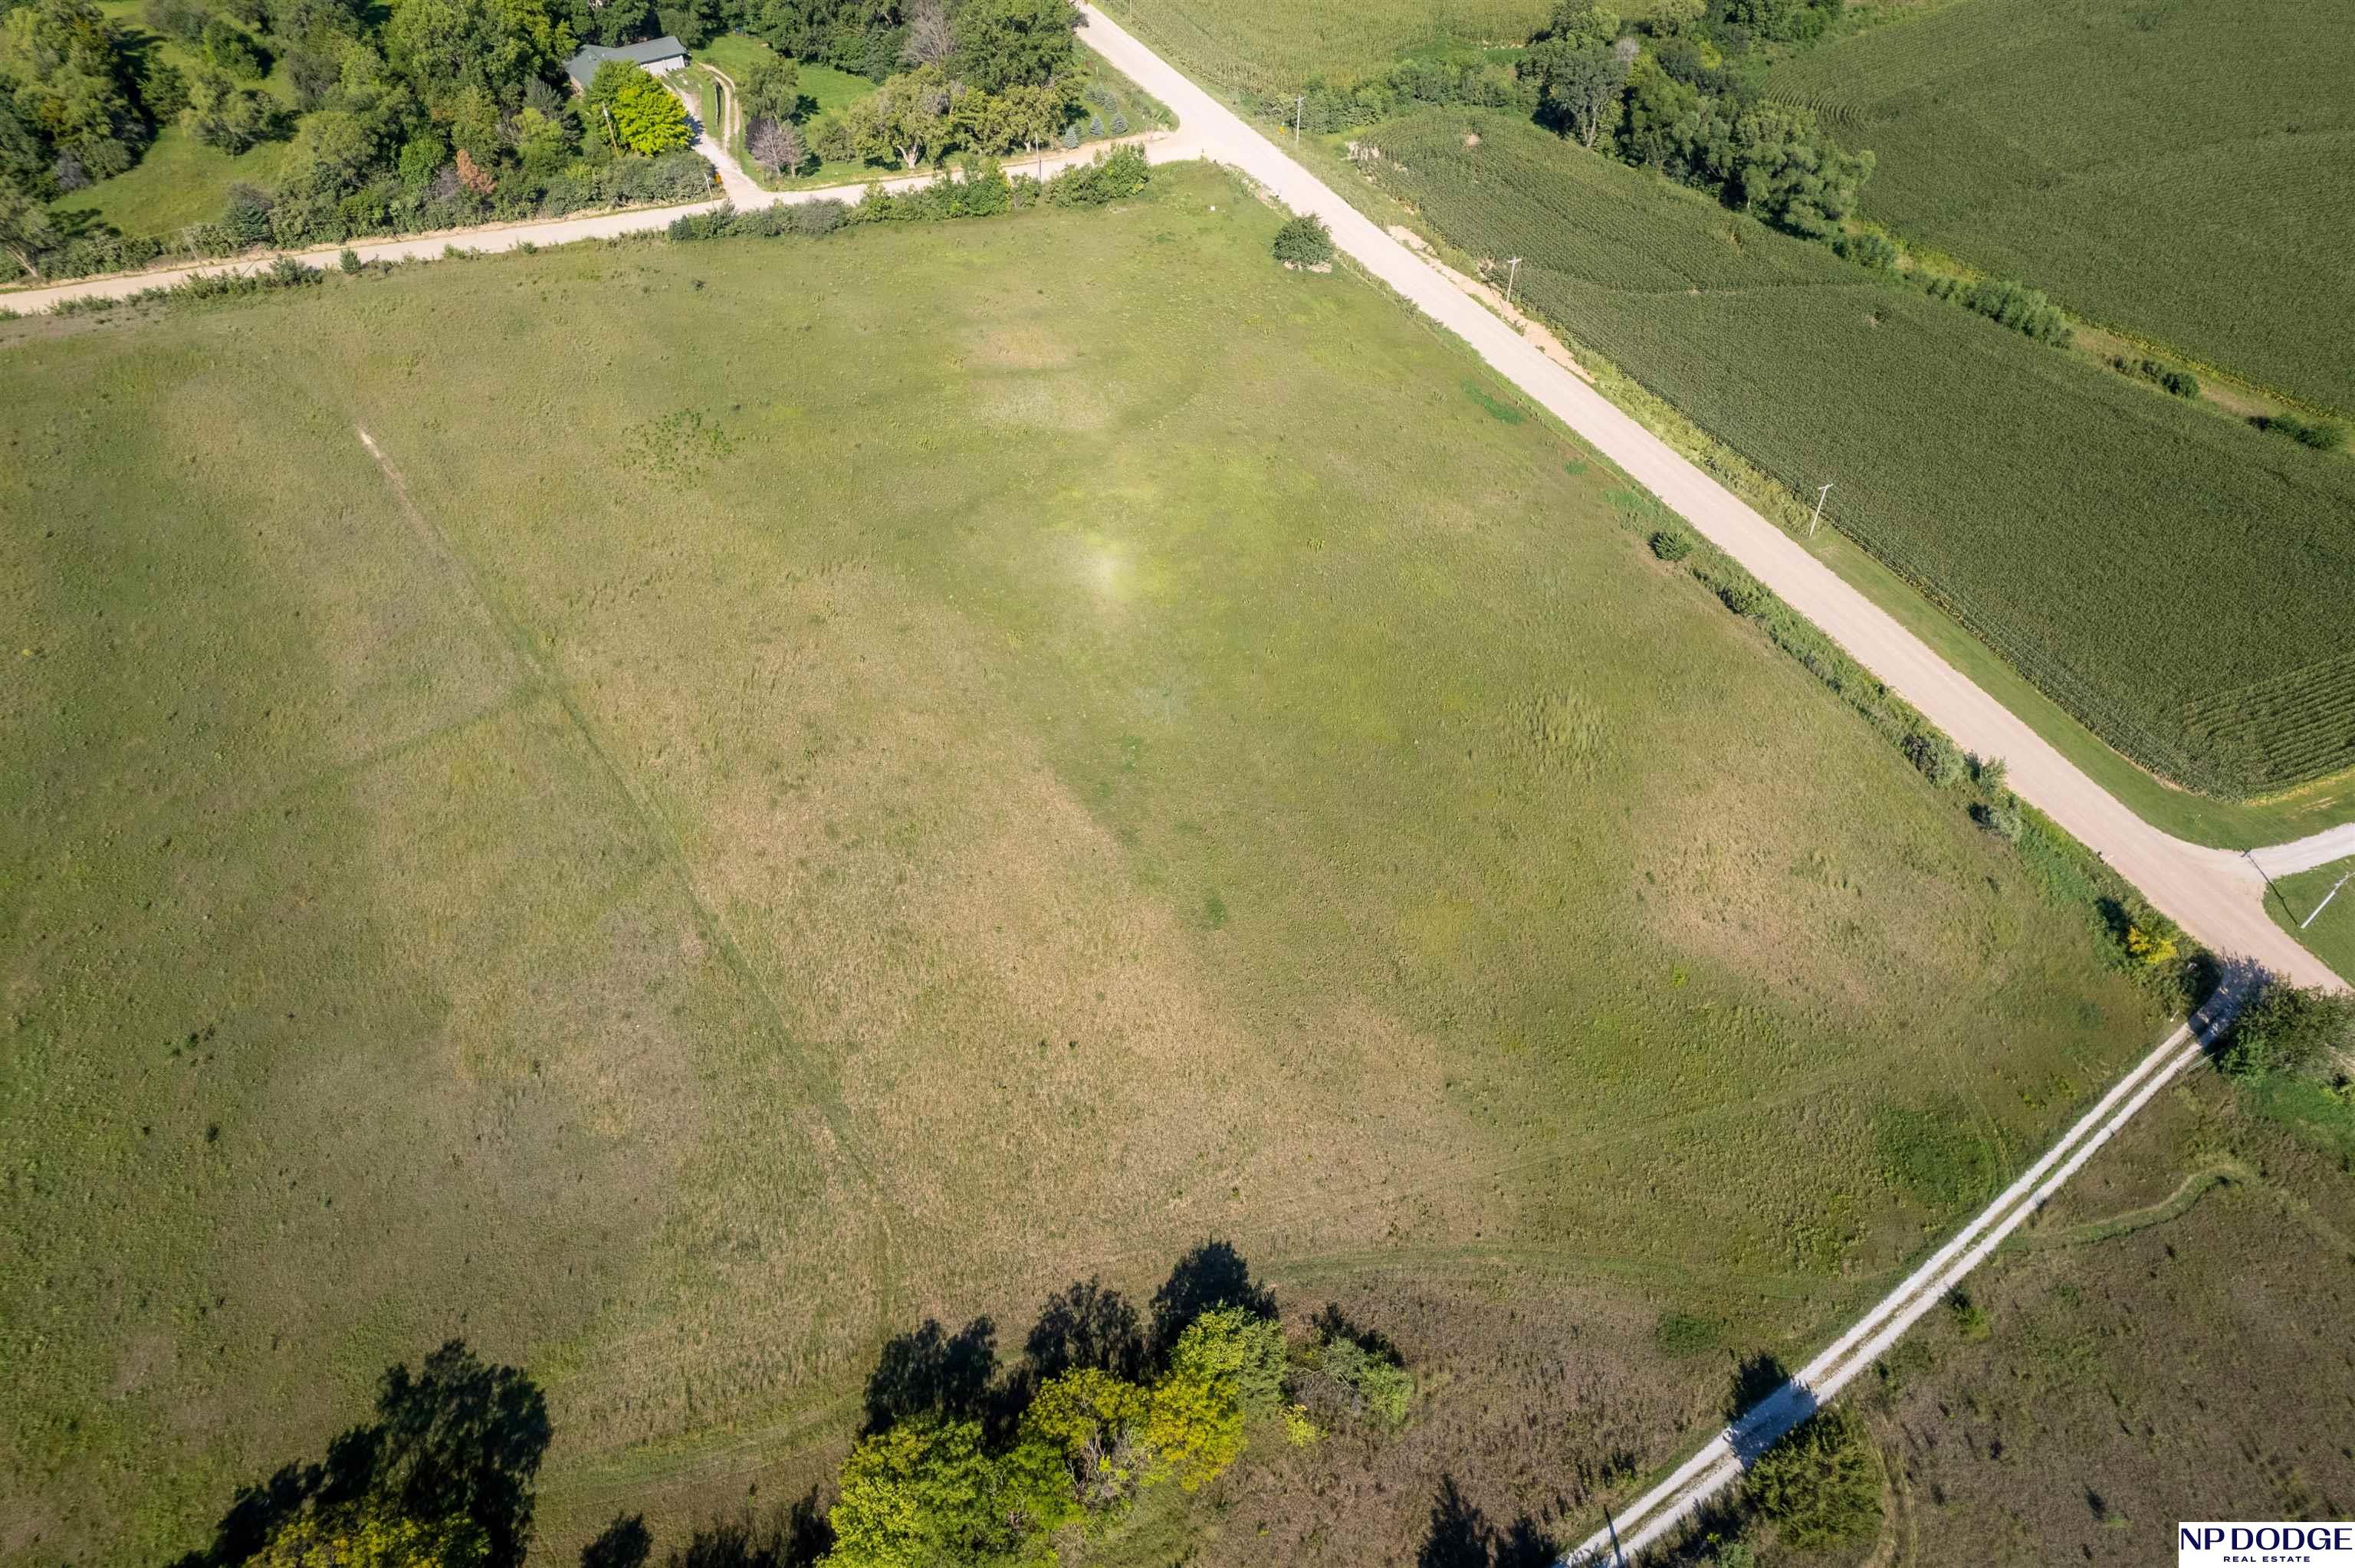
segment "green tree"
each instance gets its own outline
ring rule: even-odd
[[[14,116],[42,147],[45,162],[58,154],[70,154],[92,178],[105,178],[128,168],[149,134],[137,101],[136,56],[123,32],[87,0],[37,0],[0,13],[0,96],[13,97]]]
[[[694,134],[683,102],[641,69],[635,79],[624,84],[613,103],[614,132],[622,146],[633,152],[649,155],[682,149],[691,144]]]
[[[340,191],[357,186],[378,160],[379,149],[370,126],[364,118],[346,111],[325,110],[305,116],[299,122],[290,145],[282,182],[288,185],[305,185],[317,189]]]
[[[1742,113],[1735,122],[1729,192],[1745,207],[1795,232],[1818,238],[1830,234],[1854,210],[1859,191],[1873,168],[1872,153],[1845,154],[1822,134],[1813,111],[1762,104]]]
[[[1882,1467],[1862,1419],[1848,1406],[1827,1406],[1768,1449],[1751,1470],[1748,1485],[1753,1501],[1777,1524],[1783,1541],[1801,1551],[1825,1550],[1863,1539],[1878,1530],[1881,1513]]]
[[[1154,1385],[1145,1436],[1154,1458],[1146,1480],[1175,1479],[1184,1491],[1196,1491],[1225,1471],[1241,1453],[1245,1419],[1231,1391],[1201,1374],[1172,1372]]]
[[[841,113],[848,141],[859,155],[878,162],[898,161],[910,171],[943,149],[955,126],[950,112],[957,98],[945,73],[937,66],[928,66],[886,79],[876,92],[851,103]]]
[[[490,1544],[483,1529],[463,1514],[424,1520],[407,1515],[387,1499],[370,1498],[356,1503],[304,1513],[276,1531],[259,1554],[249,1560],[253,1568],[479,1568],[489,1562]]]
[[[1609,6],[1591,0],[1565,0],[1554,9],[1546,30],[1546,39],[1574,44],[1591,43],[1607,45],[1616,42],[1622,32],[1622,17]]]
[[[467,87],[484,90],[502,110],[520,106],[527,81],[552,76],[574,48],[570,27],[552,22],[540,0],[393,0],[381,35],[387,60],[427,104],[439,106]]]
[[[270,64],[267,55],[252,35],[226,17],[216,16],[205,24],[199,42],[204,61],[240,81],[259,81],[269,73]]]
[[[1286,1351],[1281,1322],[1238,1306],[1227,1306],[1203,1312],[1180,1334],[1171,1352],[1172,1372],[1200,1376],[1225,1391],[1241,1409],[1252,1414],[1265,1414],[1282,1405]]]
[[[798,118],[801,96],[797,63],[789,58],[770,54],[758,60],[743,78],[741,85],[742,111],[748,121],[766,119],[786,123]]]
[[[1048,85],[1071,72],[1077,56],[1075,31],[1082,20],[1071,0],[966,0],[953,16],[954,48],[951,60],[954,74],[966,84],[986,92],[999,92],[1017,85]]]
[[[1629,63],[1614,43],[1548,39],[1530,49],[1531,60],[1542,84],[1542,101],[1549,111],[1573,129],[1585,147],[1593,151],[1602,134],[1618,124],[1621,101],[1629,75]]]
[[[1036,152],[1055,141],[1070,113],[1070,100],[1061,89],[1050,85],[1018,85],[996,93],[972,92],[957,102],[959,131],[976,147],[988,153]]]
[[[40,262],[44,253],[57,245],[59,237],[47,208],[20,177],[0,169],[0,248],[27,273],[36,278],[42,276]]]
[[[2355,1057],[2355,996],[2276,983],[2269,984],[2241,1010],[2217,1054],[2218,1065],[2228,1075],[2246,1082],[2277,1073],[2301,1074],[2340,1056]]]
[[[1012,1551],[1027,1534],[1010,1516],[1018,1499],[1005,1464],[987,1454],[978,1423],[909,1420],[860,1442],[842,1466],[838,1497],[829,1516],[837,1541],[826,1562],[833,1568],[932,1568],[939,1563],[972,1562]]]
[[[1086,1508],[1102,1510],[1131,1499],[1147,1473],[1150,1455],[1146,1435],[1152,1406],[1151,1396],[1140,1386],[1092,1367],[1064,1372],[1042,1384],[1023,1414],[1021,1428],[1024,1438],[1046,1445],[1068,1467],[1071,1491]]]
[[[204,143],[236,154],[279,134],[282,117],[277,100],[250,88],[241,87],[218,71],[208,68],[198,70],[189,85],[189,104],[183,116],[193,134]]]

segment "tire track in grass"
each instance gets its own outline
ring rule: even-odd
[[[613,760],[564,681],[533,646],[524,628],[498,609],[472,566],[440,527],[420,508],[398,466],[365,428],[354,425],[358,439],[381,472],[410,525],[473,611],[494,636],[520,675],[527,674],[559,705],[574,736],[639,824],[692,912],[697,929],[759,1006],[808,1104],[815,1108],[842,1160],[866,1192],[877,1227],[874,1286],[878,1302],[874,1336],[879,1341],[891,1331],[898,1297],[894,1240],[890,1204],[873,1168],[856,1144],[838,1088],[799,1051],[777,1001],[699,885],[674,825]]]

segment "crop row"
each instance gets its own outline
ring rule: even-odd
[[[1378,179],[1465,249],[1523,258],[1518,288],[1531,304],[1799,493],[1833,482],[1830,519],[1946,607],[2013,664],[2121,749],[2180,781],[2220,794],[2249,794],[2328,771],[2355,737],[2355,715],[2329,705],[2279,706],[2281,723],[2226,727],[2193,717],[2211,694],[2284,683],[2346,649],[2345,607],[2355,600],[2355,467],[2192,409],[1656,180],[1504,117],[1437,111],[1376,129]]]
[[[2164,7],[2123,7],[2106,0],[1964,0],[1917,20],[1872,30],[1775,65],[1768,91],[1815,107],[1878,159],[1862,203],[1868,216],[1990,270],[2023,277],[2082,313],[2179,346],[2209,362],[2317,403],[2355,411],[2355,358],[2329,325],[2354,316],[2355,185],[2327,175],[2355,158],[2355,33],[2334,0],[2180,0]]]

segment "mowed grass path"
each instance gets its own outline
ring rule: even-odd
[[[134,324],[11,323],[0,342],[1,609],[9,626],[0,788],[7,1202],[0,1234],[0,1559],[153,1557],[194,1543],[235,1482],[320,1450],[385,1366],[454,1334],[544,1380],[557,1428],[543,1521],[561,1543],[684,1464],[737,1481],[799,1445],[839,1445],[879,1340],[927,1312],[1013,1322],[1074,1275],[1148,1292],[1184,1245],[1225,1234],[1259,1263],[1494,1248],[1657,1280],[1784,1334],[1809,1333],[2026,1152],[2158,1026],[2136,991],[2096,970],[2082,915],[2040,902],[2015,861],[1786,659],[1641,547],[1592,457],[1478,386],[1469,357],[1350,278],[1287,275],[1266,260],[1276,217],[1208,171],[1168,170],[1130,207],[766,244],[578,249],[328,282],[305,296]]]
[[[2224,369],[2318,405],[2355,413],[2355,366],[2342,325],[2355,312],[2355,270],[2344,263],[2355,238],[2355,196],[2343,175],[2355,154],[2355,39],[2331,0],[2175,0],[2125,5],[2110,0],[1966,0],[1795,57],[1773,68],[1768,90],[1823,109],[1848,144],[1872,148],[1879,162],[1861,200],[1866,214],[1990,271],[2023,277],[2083,313],[2177,346]]]

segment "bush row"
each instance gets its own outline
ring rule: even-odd
[[[1058,175],[1043,184],[1024,175],[1009,177],[995,162],[968,167],[963,179],[940,178],[926,185],[895,193],[871,184],[860,203],[847,204],[830,199],[773,206],[741,212],[729,206],[709,213],[683,215],[668,227],[669,238],[685,241],[741,237],[820,237],[846,225],[884,222],[920,222],[991,216],[1038,206],[1097,207],[1137,195],[1149,184],[1150,171],[1143,154],[1133,148],[1121,148]]]

